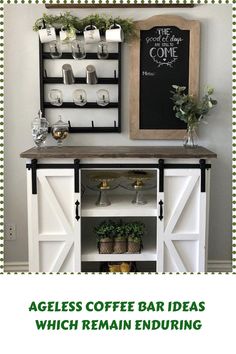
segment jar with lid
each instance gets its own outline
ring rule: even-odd
[[[44,144],[47,137],[49,124],[46,118],[44,117],[42,117],[42,113],[40,110],[38,113],[38,116],[33,120],[31,125],[31,129],[33,140],[38,149],[39,148]]]
[[[52,136],[57,142],[57,146],[62,146],[63,140],[67,138],[69,131],[69,124],[65,122],[62,121],[62,117],[60,116],[59,115],[59,120],[55,123],[52,125],[51,130]]]

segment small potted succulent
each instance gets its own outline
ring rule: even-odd
[[[134,223],[130,223],[126,224],[127,247],[127,252],[130,253],[140,253],[142,248],[142,238],[144,234],[145,229],[145,225],[143,223],[139,222],[132,222]]]
[[[113,246],[113,249],[114,253],[125,253],[127,250],[126,230],[126,226],[120,221],[115,227],[114,248]]]
[[[94,232],[96,233],[97,239],[97,245],[99,253],[104,254],[108,254],[113,253],[113,239],[114,235],[115,227],[114,223],[111,221],[103,221],[103,222],[98,225],[98,226],[94,228]]]

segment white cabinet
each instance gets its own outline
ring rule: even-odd
[[[98,271],[100,262],[114,262],[118,261],[137,262],[139,271],[180,272],[201,272],[206,271],[207,229],[209,181],[209,170],[201,169],[199,163],[190,160],[172,164],[165,161],[165,168],[159,169],[158,160],[140,165],[140,159],[135,168],[151,170],[156,177],[156,187],[148,192],[148,203],[144,205],[136,205],[131,203],[131,194],[124,190],[110,191],[111,205],[104,207],[95,206],[96,192],[86,193],[81,197],[83,173],[92,170],[113,170],[117,168],[124,170],[134,169],[134,164],[125,163],[115,166],[116,161],[103,165],[99,159],[99,164],[80,161],[79,170],[76,178],[73,162],[66,164],[64,159],[58,164],[51,163],[41,164],[39,160],[33,173],[33,167],[28,166],[28,217],[29,243],[29,257],[30,271],[43,272],[65,272]],[[121,219],[125,221],[140,220],[145,223],[147,231],[143,238],[143,249],[141,253],[135,254],[99,254],[96,245],[96,237],[93,230],[98,223],[107,219]],[[37,190],[32,191],[32,185]]]
[[[29,260],[29,271],[36,272],[59,272],[80,271],[81,258],[80,245],[80,193],[74,193],[74,169],[52,169],[37,169],[36,178],[37,194],[32,194],[32,175],[30,169],[27,176],[28,182],[28,234]],[[75,219],[76,212],[79,216]]]
[[[160,218],[160,213],[157,219],[158,241],[158,270],[162,272],[205,272],[207,231],[206,225],[207,209],[207,197],[206,192],[201,191],[201,173],[200,169],[165,169],[164,174],[164,192],[158,192],[158,203],[162,202],[163,218]]]

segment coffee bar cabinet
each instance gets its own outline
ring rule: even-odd
[[[212,159],[216,158],[216,154],[204,148],[187,149],[183,147],[73,147],[66,146],[61,148],[55,147],[33,148],[22,153],[21,157],[27,159],[28,220],[29,260],[29,272],[97,272],[104,271],[103,265],[118,262],[126,262],[135,264],[135,271],[146,272],[206,272],[209,204],[210,174]],[[102,222],[108,220],[126,223],[140,221],[146,226],[143,238],[143,247],[140,253],[103,254],[98,252],[96,236],[93,229]],[[132,203],[135,191],[124,186],[127,181],[126,175],[131,172],[148,174],[152,176],[152,186],[143,191],[146,203]],[[101,173],[106,174],[116,173],[121,176],[107,192],[111,205],[101,206],[96,204],[99,193],[97,185],[90,177]]]

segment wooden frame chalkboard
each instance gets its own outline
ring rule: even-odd
[[[132,41],[130,67],[130,139],[183,139],[186,129],[186,125],[175,117],[173,110],[173,104],[170,98],[170,91],[173,84],[187,87],[189,93],[195,96],[198,94],[199,76],[200,22],[193,20],[187,20],[178,16],[166,16],[158,15],[143,21],[135,22],[138,34],[138,36]]]

